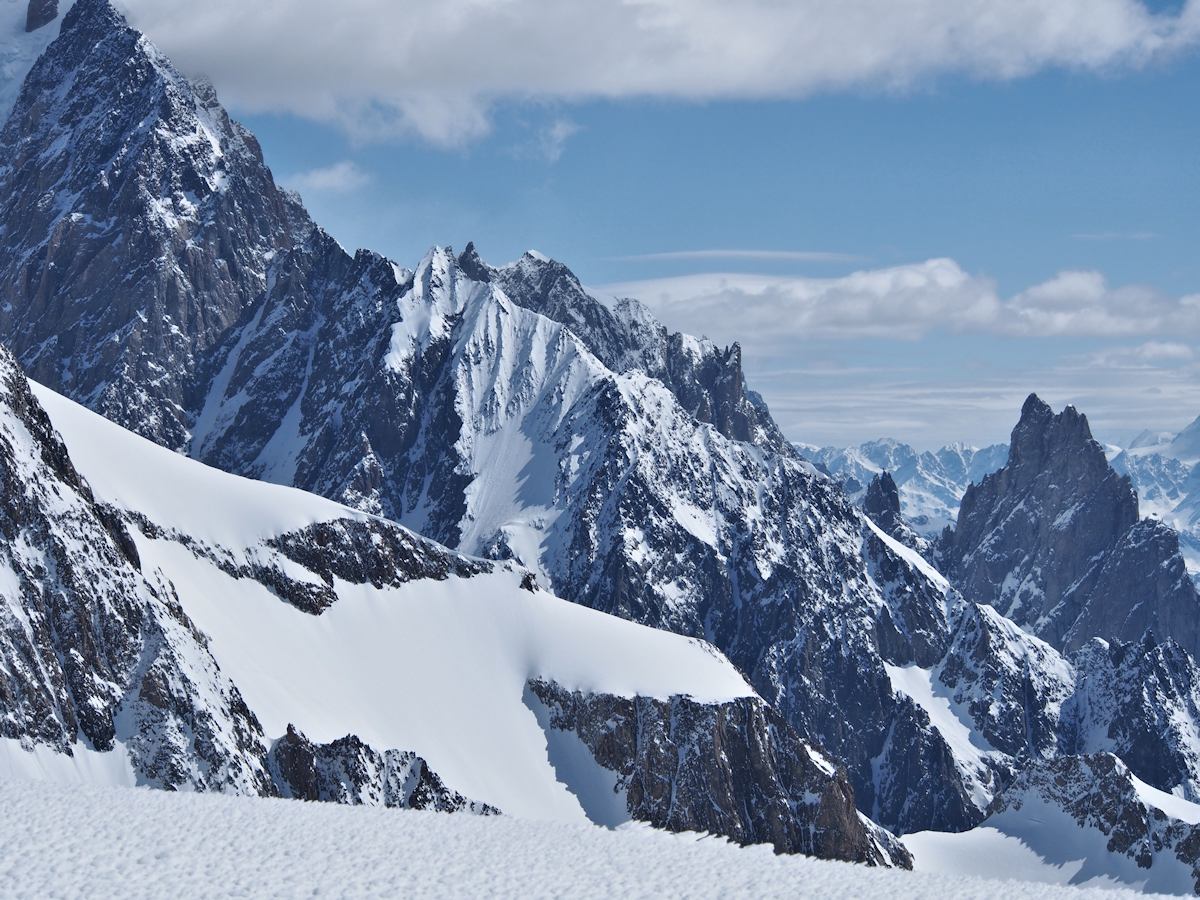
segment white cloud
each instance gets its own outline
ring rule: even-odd
[[[265,0],[256,4],[237,0],[124,0],[135,21],[187,70],[208,74],[235,108],[285,111],[339,123],[360,138],[415,134],[441,145],[459,145],[488,133],[491,105],[500,100],[650,97],[691,100],[796,98],[827,91],[904,89],[941,74],[1008,80],[1053,67],[1095,71],[1140,66],[1195,42],[1200,34],[1200,0],[1189,0],[1177,15],[1155,14],[1140,0],[997,0],[744,0],[587,0],[551,4],[536,0],[342,0]]]
[[[285,186],[303,193],[348,193],[365,187],[371,180],[371,176],[352,161],[342,161],[331,165],[293,174],[282,179]]]
[[[969,273],[951,259],[935,259],[920,263],[854,273],[844,277],[823,279],[733,274],[700,274],[607,285],[595,289],[600,296],[640,298],[670,325],[724,342],[739,340],[749,349],[770,352],[807,340],[879,338],[915,340],[934,332],[994,334],[1016,337],[1200,337],[1200,294],[1174,298],[1142,286],[1111,287],[1101,273],[1069,271],[1005,299],[990,279]],[[1162,342],[1144,346],[1162,353],[1172,349]]]

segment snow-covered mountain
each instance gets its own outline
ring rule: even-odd
[[[932,664],[944,652],[961,600],[921,558],[873,527],[832,482],[784,445],[762,402],[743,384],[739,352],[669,333],[636,303],[605,309],[561,265],[533,255],[497,270],[473,253],[435,249],[410,272],[369,251],[349,256],[276,187],[250,135],[225,116],[209,89],[194,87],[102,0],[79,0],[63,22],[62,35],[34,67],[0,142],[13,161],[0,172],[0,215],[6,247],[0,259],[1,331],[41,380],[128,428],[229,471],[306,489],[396,521],[469,554],[515,560],[561,597],[632,620],[716,643],[799,733],[846,762],[861,805],[895,827],[965,826],[983,812],[953,766],[917,800],[907,797],[909,779],[885,771],[916,767],[919,742],[885,746],[897,720],[915,715],[911,701],[895,693],[884,665]],[[928,747],[945,748],[945,738],[919,717],[908,725]],[[888,778],[889,802],[873,799],[882,778]]]
[[[882,439],[847,448],[796,445],[802,455],[825,468],[839,481],[852,499],[860,500],[873,479],[884,472],[889,473],[899,489],[902,513],[907,522],[920,534],[932,538],[956,520],[961,499],[968,486],[1003,466],[1007,459],[1008,447],[1001,444],[980,448],[959,444],[950,445],[935,451],[918,451],[909,445],[893,439]]]
[[[72,0],[0,0],[0,121],[8,117],[26,76],[38,58],[57,35],[61,21],[60,12],[64,12],[71,4]]]
[[[0,332],[34,379],[66,392],[141,434],[176,447],[187,441],[195,368],[267,284],[267,263],[313,230],[301,206],[277,189],[254,138],[227,117],[210,87],[193,85],[174,70],[146,38],[131,28],[105,0],[77,2],[63,18],[59,36],[31,70],[0,137]]]
[[[1200,462],[1200,416],[1179,433],[1144,431],[1133,440],[1125,450],[1130,456],[1138,457],[1159,456],[1176,460],[1187,465],[1194,465]]]
[[[5,765],[165,786],[617,824],[630,819],[843,859],[905,865],[905,851],[870,819],[901,832],[972,829],[1025,774],[1084,754],[1115,753],[1142,782],[1194,798],[1200,786],[1195,601],[1172,529],[1138,517],[1137,499],[1073,410],[1058,416],[1031,397],[1009,446],[919,454],[893,442],[802,458],[743,379],[740,351],[670,332],[635,300],[604,306],[561,264],[532,253],[502,268],[437,246],[410,270],[368,250],[349,255],[276,186],[252,135],[225,115],[211,89],[188,81],[104,0],[78,0],[27,80],[0,143],[0,336],[48,387],[30,390],[8,356],[10,492],[6,490],[4,663]],[[957,521],[935,549],[903,515],[932,530]]]
[[[720,653],[703,643],[608,616],[545,594],[522,568],[461,557],[390,523],[290,488],[245,481],[153,445],[44,388],[30,387],[7,352],[0,349],[0,530],[0,698],[0,752],[8,769],[66,779],[453,811],[502,812],[520,817],[613,824],[636,819],[674,830],[705,830],[784,850],[888,865],[907,861],[892,838],[858,815],[846,777],[778,718]],[[559,714],[564,697],[578,705],[570,717]]]

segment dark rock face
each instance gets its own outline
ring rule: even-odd
[[[450,789],[422,758],[411,752],[392,750],[379,753],[353,735],[325,744],[315,744],[289,724],[286,734],[274,743],[269,754],[269,764],[281,796],[310,801],[446,812],[468,812],[478,815],[495,815],[501,812],[490,805],[473,801]]]
[[[966,774],[945,739],[932,725],[928,713],[908,698],[903,697],[876,761],[879,773],[870,811],[875,820],[910,823],[907,831],[919,830],[914,823],[938,823],[939,829],[954,832],[970,830],[983,819],[987,800],[995,786],[995,775],[989,770]]]
[[[27,11],[25,31],[31,33],[54,21],[58,17],[59,7],[58,0],[30,0]]]
[[[699,704],[684,696],[665,701],[568,692],[557,685],[535,680],[528,683],[529,702],[547,717],[543,727],[576,734],[603,768],[615,773],[630,816],[667,830],[709,832],[726,836],[742,844],[771,843],[777,851],[877,865],[911,867],[911,857],[896,840],[859,815],[845,774],[801,742],[792,729],[761,700],[747,699],[719,704]]]
[[[1138,500],[1127,477],[1121,477],[1108,465],[1101,447],[1092,438],[1085,417],[1069,407],[1056,416],[1037,396],[1029,397],[1013,434],[1008,465],[966,491],[956,529],[944,535],[941,548],[944,564],[963,593],[989,605],[1061,649],[1076,649],[1095,636],[1116,640],[1137,640],[1147,628],[1177,635],[1191,653],[1200,650],[1200,599],[1179,555],[1178,541],[1164,525],[1138,521]]]
[[[899,490],[890,473],[886,471],[872,479],[862,499],[862,511],[883,530],[904,545],[921,553],[926,553],[930,548],[929,542],[919,536],[904,519],[901,512],[901,503]]]
[[[255,139],[228,118],[210,88],[190,84],[104,0],[78,0],[63,20],[61,34],[32,70],[0,138],[0,333],[32,376],[145,436],[177,449],[187,444],[196,368],[267,284],[267,262],[312,229],[303,210],[276,187]]]
[[[1108,838],[1107,851],[1129,857],[1139,868],[1149,870],[1147,890],[1155,890],[1157,885],[1167,886],[1173,874],[1161,870],[1179,864],[1191,888],[1200,893],[1200,827],[1170,817],[1161,810],[1150,805],[1139,795],[1129,770],[1120,759],[1107,752],[1092,755],[1063,757],[1040,763],[1023,772],[994,802],[988,822],[996,822],[1002,829],[1004,820],[1019,817],[1026,805],[1032,807],[1034,816],[1040,816],[1043,804],[1066,814],[1081,828],[1095,829]]]
[[[864,496],[863,507],[864,512],[889,533],[901,520],[901,511],[899,491],[891,474],[885,471],[871,481]]]

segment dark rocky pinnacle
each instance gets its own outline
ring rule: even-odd
[[[58,0],[31,0],[27,9],[26,32],[31,33],[54,21],[58,17],[59,7]]]

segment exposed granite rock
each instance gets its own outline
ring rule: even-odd
[[[70,754],[80,745],[104,752],[122,743],[140,780],[159,787],[269,794],[274,790],[265,768],[266,744],[259,725],[235,686],[220,672],[202,636],[184,614],[169,586],[147,580],[121,522],[95,501],[11,355],[0,346],[0,735]]]
[[[951,692],[954,703],[965,708],[983,741],[1007,756],[1012,762],[1049,756],[1059,752],[1059,729],[1063,706],[1076,689],[1074,668],[1051,646],[1021,630],[988,606],[972,606],[965,611],[946,657],[940,663],[934,677]]]
[[[54,21],[58,17],[59,9],[58,0],[30,0],[27,10],[25,31],[31,33]]]
[[[867,487],[862,502],[862,508],[865,514],[890,536],[920,553],[927,553],[930,549],[929,542],[916,533],[908,524],[902,516],[899,490],[891,474],[885,471],[873,478]]]
[[[377,751],[353,735],[325,744],[315,744],[289,724],[286,734],[272,745],[269,757],[270,768],[281,796],[309,801],[445,812],[467,812],[479,815],[497,815],[499,810],[487,804],[473,801],[450,789],[422,758],[411,752],[395,750]]]
[[[1119,644],[1093,639],[1071,658],[1078,676],[1075,691],[1062,710],[1062,748],[1065,753],[1111,752],[1119,756],[1138,778],[1162,790],[1181,794],[1194,801],[1200,801],[1200,673],[1192,657],[1173,639],[1158,641],[1148,633],[1140,642]]]
[[[0,140],[0,334],[34,379],[66,394],[143,435],[173,448],[186,445],[192,410],[203,400],[194,395],[194,370],[267,285],[267,262],[313,229],[303,209],[277,189],[254,138],[226,116],[210,86],[192,85],[104,0],[77,0],[63,20],[60,35],[30,72]]]
[[[743,844],[770,843],[781,853],[797,853],[875,865],[911,867],[911,858],[899,842],[858,813],[847,777],[817,751],[804,744],[782,718],[756,697],[716,704],[700,704],[685,696],[661,700],[570,692],[544,681],[530,680],[527,699],[547,729],[571,733],[580,739],[601,766],[616,774],[615,791],[624,794],[629,817],[672,831],[699,831],[722,835]]]

